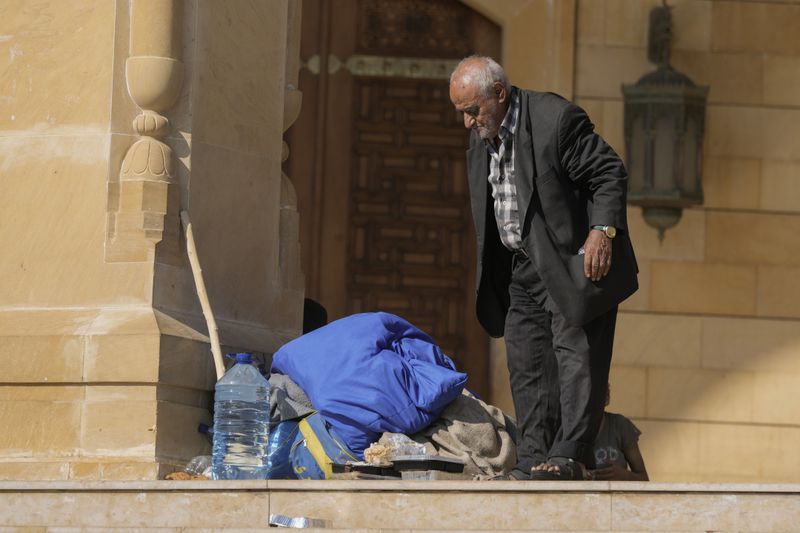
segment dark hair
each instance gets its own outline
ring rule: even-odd
[[[307,333],[326,325],[328,322],[327,311],[321,304],[314,300],[306,297],[304,300],[303,325],[303,334]]]

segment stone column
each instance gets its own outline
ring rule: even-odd
[[[300,332],[303,292],[291,184],[280,172],[285,108],[292,115],[296,98],[286,96],[290,26],[300,7],[292,1],[240,3],[193,0],[32,1],[7,6],[0,20],[0,171],[4,187],[0,217],[0,277],[0,428],[0,479],[154,479],[210,448],[196,429],[198,422],[208,422],[214,375],[206,331],[184,249],[178,212],[189,210],[209,294],[225,347],[269,354]]]

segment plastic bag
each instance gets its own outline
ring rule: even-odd
[[[410,439],[407,435],[399,433],[384,433],[379,443],[388,447],[387,458],[390,462],[396,457],[402,456],[423,455],[427,453],[424,444],[418,443]]]
[[[185,472],[193,476],[202,476],[211,479],[211,467],[212,457],[208,455],[204,455],[202,456],[197,456],[189,461],[184,469]]]

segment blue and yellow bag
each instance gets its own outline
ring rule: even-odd
[[[270,429],[269,437],[268,458],[268,479],[295,479],[295,477],[290,456],[292,447],[299,433],[297,420],[293,419],[281,422]]]
[[[299,431],[296,436],[290,452],[290,458],[294,473],[297,479],[330,479],[332,475],[332,464],[360,460],[344,443],[341,439],[335,436],[332,429],[319,413],[314,413],[300,420],[298,425]]]

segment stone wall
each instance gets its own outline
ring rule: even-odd
[[[208,422],[210,393],[215,379],[206,330],[186,257],[179,211],[190,212],[206,284],[225,347],[269,353],[300,332],[303,288],[297,240],[297,217],[292,185],[279,169],[286,152],[281,135],[296,114],[299,98],[286,84],[296,77],[295,38],[288,30],[299,11],[297,1],[238,3],[179,0],[2,1],[0,22],[0,174],[3,186],[0,232],[0,365],[0,479],[152,479],[209,448],[196,429],[198,422]]]
[[[792,450],[800,435],[800,239],[800,63],[800,5],[788,2],[677,0],[671,2],[674,23],[673,65],[697,83],[710,86],[704,147],[704,206],[685,211],[682,219],[660,245],[655,230],[644,224],[639,208],[630,208],[629,221],[641,272],[639,292],[621,307],[612,378],[612,409],[632,417],[643,432],[641,447],[652,477],[659,480],[768,481],[794,480],[800,475],[800,461]],[[632,83],[654,67],[645,61],[648,11],[661,2],[640,0],[578,1],[575,98],[586,108],[601,133],[619,153],[624,155],[622,83]]]
[[[682,221],[659,243],[656,230],[644,224],[639,208],[630,208],[629,221],[640,268],[640,290],[620,308],[611,378],[612,400],[609,410],[629,415],[644,432],[640,443],[652,479],[663,481],[784,481],[798,478],[800,465],[792,446],[800,436],[800,275],[800,143],[800,38],[800,5],[793,1],[671,0],[674,27],[672,64],[699,84],[710,85],[704,149],[704,205],[684,211]],[[662,3],[657,0],[568,0],[554,4],[533,0],[516,0],[498,5],[480,0],[465,0],[501,24],[504,32],[504,62],[513,83],[541,90],[552,90],[574,99],[587,110],[598,130],[620,154],[624,156],[622,83],[633,83],[655,67],[645,59],[649,9]],[[492,341],[492,401],[512,413],[503,341]],[[570,49],[556,28],[569,28],[575,26],[574,54],[563,53]],[[531,31],[544,23],[555,30]],[[531,53],[521,58],[518,49]]]

